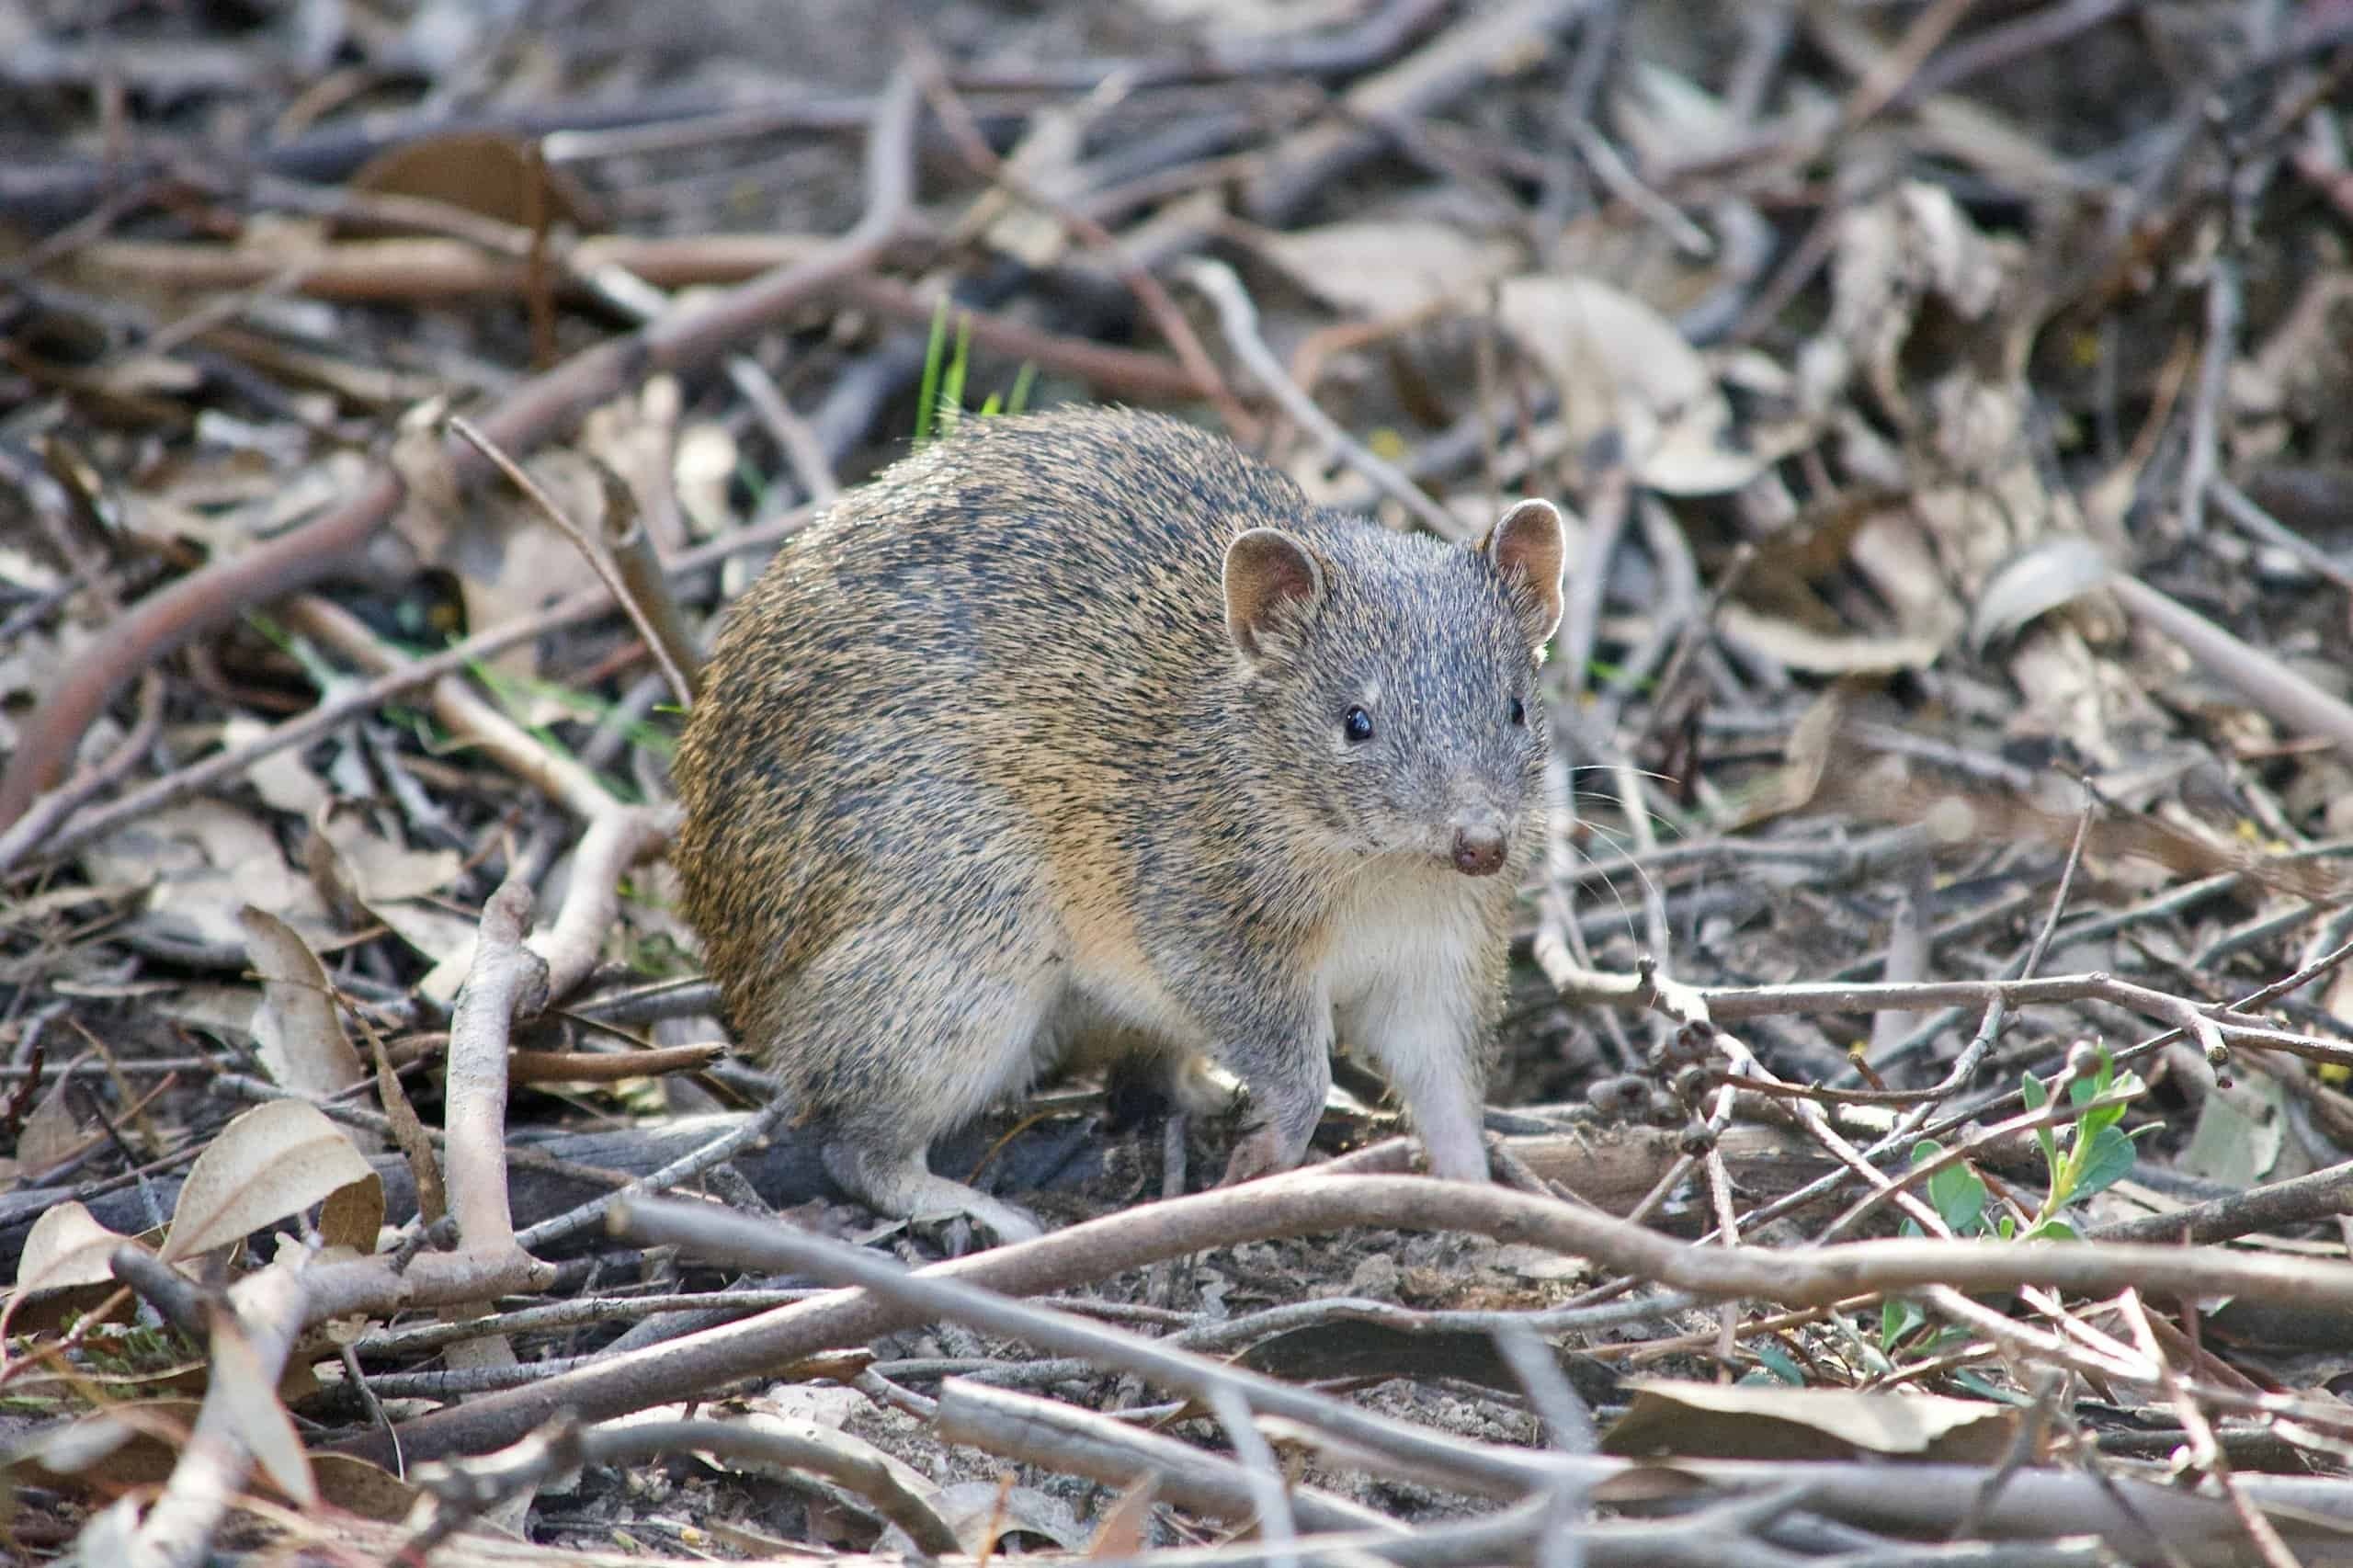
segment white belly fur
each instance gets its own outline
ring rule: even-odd
[[[1396,1015],[1452,1015],[1468,1005],[1486,934],[1482,902],[1488,889],[1441,863],[1415,861],[1404,866],[1371,865],[1334,913],[1314,978],[1317,993],[1333,1013],[1343,1040]],[[1060,1060],[1088,1037],[1131,1031],[1180,1051],[1215,1052],[1217,1045],[1189,1011],[1171,997],[1154,969],[1132,945],[1089,943],[1073,954],[1061,997],[1046,1013],[1034,1045],[1040,1068]]]

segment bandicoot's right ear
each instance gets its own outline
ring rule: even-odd
[[[1258,528],[1243,532],[1227,547],[1222,574],[1229,636],[1238,650],[1253,662],[1276,654],[1285,627],[1294,626],[1321,601],[1324,591],[1324,571],[1312,553],[1294,537],[1277,528]]]
[[[1540,653],[1557,627],[1563,610],[1563,577],[1565,556],[1565,525],[1560,511],[1546,500],[1530,498],[1514,505],[1476,546],[1514,587],[1519,618],[1529,646]]]

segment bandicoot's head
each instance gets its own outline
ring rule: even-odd
[[[1274,786],[1332,847],[1370,854],[1425,852],[1473,877],[1501,871],[1540,802],[1548,737],[1537,681],[1543,647],[1560,619],[1565,541],[1562,515],[1546,501],[1518,503],[1475,545],[1461,547],[1353,526],[1249,528],[1228,545],[1223,569],[1226,628],[1241,665],[1245,721],[1284,766]]]

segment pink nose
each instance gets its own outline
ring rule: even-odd
[[[1451,846],[1451,861],[1456,869],[1466,875],[1482,877],[1491,875],[1501,869],[1506,859],[1506,842],[1501,833],[1492,828],[1466,828],[1457,829]]]

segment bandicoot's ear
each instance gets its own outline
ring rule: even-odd
[[[1277,653],[1284,628],[1294,625],[1321,601],[1324,591],[1324,573],[1314,556],[1294,537],[1277,528],[1256,527],[1241,534],[1229,544],[1223,562],[1222,575],[1229,637],[1245,658],[1256,661]]]
[[[1563,578],[1565,552],[1565,527],[1559,510],[1548,501],[1531,498],[1514,505],[1474,548],[1486,557],[1508,585],[1519,578],[1517,598],[1522,628],[1532,649],[1540,649],[1550,639],[1563,614]]]

